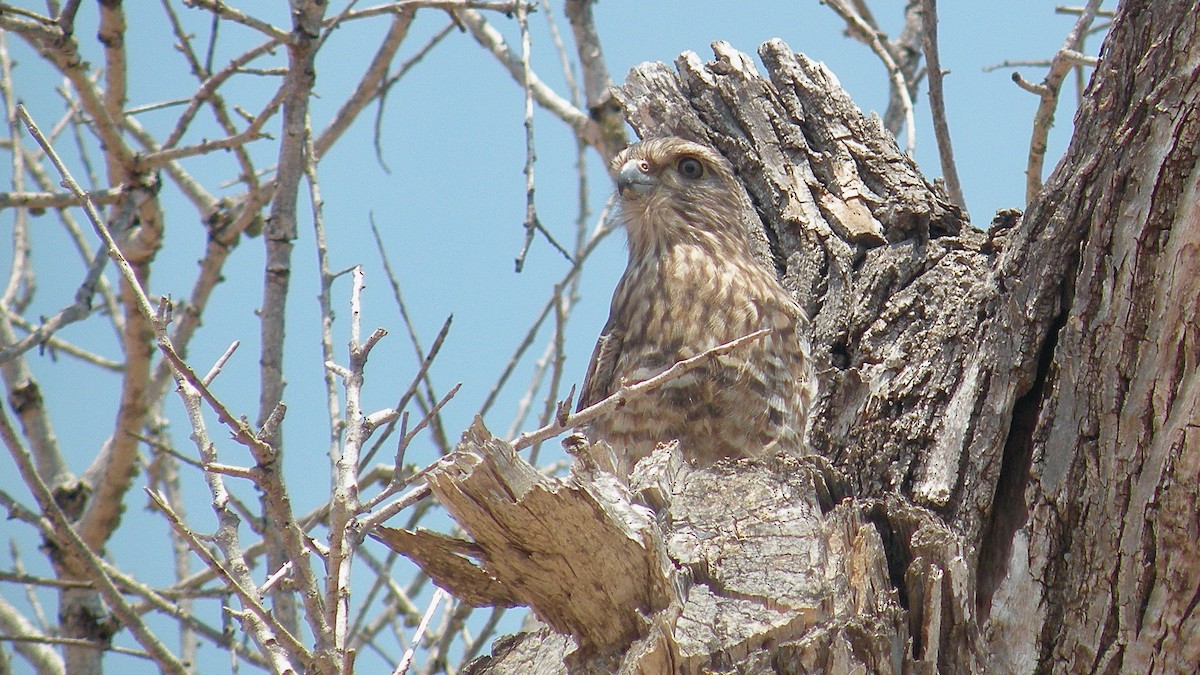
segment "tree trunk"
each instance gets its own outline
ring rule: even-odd
[[[876,118],[864,118],[824,67],[772,40],[759,50],[767,75],[761,77],[749,58],[718,42],[712,64],[686,53],[675,65],[645,64],[632,72],[619,98],[640,136],[683,135],[710,143],[730,159],[748,191],[774,264],[810,313],[822,388],[811,431],[812,458],[732,462],[694,471],[666,447],[637,469],[628,490],[590,469],[595,446],[577,445],[577,468],[566,481],[536,477],[503,445],[475,427],[429,485],[475,541],[447,542],[419,532],[383,534],[451,590],[469,588],[471,602],[531,605],[543,626],[499,641],[472,672],[698,672],[703,669],[749,672],[1191,672],[1200,664],[1200,529],[1197,473],[1200,469],[1200,323],[1200,7],[1195,2],[1122,2],[1079,114],[1069,151],[1025,214],[1001,212],[988,232],[973,229],[940,189],[923,178]],[[554,534],[581,530],[579,512],[570,503],[613,527],[589,529],[591,539]]]

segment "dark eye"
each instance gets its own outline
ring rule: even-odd
[[[686,178],[691,179],[700,179],[704,174],[704,167],[700,160],[693,157],[684,157],[678,163],[677,168],[680,174]]]

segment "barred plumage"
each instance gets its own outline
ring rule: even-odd
[[[580,396],[580,409],[607,397],[622,384],[648,379],[679,361],[766,327],[772,332],[595,421],[587,434],[594,440],[606,440],[618,454],[618,472],[625,475],[659,443],[678,438],[683,455],[700,466],[728,457],[752,456],[780,450],[801,454],[809,408],[815,393],[803,311],[775,275],[751,255],[741,218],[745,203],[730,164],[712,148],[678,138],[648,139],[621,152],[613,162],[628,239],[629,262],[613,296],[609,319],[596,346]]]

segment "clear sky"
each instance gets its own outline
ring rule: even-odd
[[[370,357],[365,394],[368,411],[393,405],[417,369],[368,225],[377,224],[425,345],[451,313],[455,322],[432,372],[440,394],[461,381],[463,389],[444,411],[452,439],[467,426],[568,263],[541,239],[535,240],[522,273],[514,273],[513,260],[522,245],[525,207],[523,93],[504,69],[467,34],[454,30],[392,90],[380,121],[385,172],[372,147],[371,109],[318,167],[333,269],[363,264],[368,279],[363,332],[384,326],[390,333]],[[1001,3],[942,3],[940,41],[949,121],[964,192],[974,224],[986,228],[995,209],[1024,206],[1025,162],[1036,98],[1014,86],[1008,69],[985,73],[982,68],[1008,60],[1047,59],[1061,44],[1075,17],[1054,14],[1054,3],[1021,0]],[[605,1],[594,6],[605,55],[616,81],[643,60],[671,61],[685,49],[710,59],[709,43],[719,38],[748,53],[772,37],[828,65],[863,110],[883,112],[887,101],[886,71],[866,46],[845,36],[841,19],[817,2]],[[328,434],[318,337],[316,257],[311,222],[304,218],[295,251],[288,319],[285,461],[297,512],[307,512],[326,498]],[[262,241],[243,241],[232,257],[189,356],[201,372],[235,339],[242,345],[214,387],[236,413],[257,417],[259,324],[254,312],[262,298]],[[73,470],[81,473],[112,428],[119,379],[66,359],[29,355]],[[174,50],[158,3],[127,4],[131,74],[129,104],[135,106],[190,95],[196,87]],[[570,241],[577,213],[573,139],[558,119],[537,111],[537,207],[541,221],[560,241]],[[565,384],[579,383],[607,312],[610,293],[624,265],[623,235],[607,239],[583,272],[579,307],[568,325]],[[388,24],[383,18],[346,25],[331,37],[320,57],[312,119],[322,129],[357,79]],[[168,182],[166,240],[151,280],[151,292],[182,298],[190,291],[206,234],[194,211]],[[49,316],[70,302],[83,274],[52,215],[34,220],[34,255],[38,276],[36,311]],[[9,48],[20,62],[14,77],[17,94],[46,128],[60,117],[59,77],[49,76],[29,47],[9,34]],[[165,537],[163,522],[142,513],[143,495],[134,492],[126,517],[145,519],[145,526],[120,530],[109,549],[115,562],[158,583],[168,583],[165,557],[140,556],[146,535]],[[535,359],[551,335],[544,329],[486,421],[498,435],[507,431]],[[534,71],[561,93],[563,80],[543,15],[531,15]],[[917,161],[928,177],[940,175],[924,90],[917,99]],[[62,337],[117,359],[120,351],[103,321],[66,328]],[[225,97],[255,112],[274,91],[276,83],[246,76],[234,83]],[[421,11],[399,59],[407,58],[448,21],[441,11]],[[1066,147],[1075,100],[1073,87],[1065,92],[1047,161],[1048,172]],[[223,155],[186,164],[211,188],[236,174],[231,157]],[[202,480],[186,472],[194,522],[203,530],[213,526]],[[259,35],[225,24],[217,63],[258,42]],[[76,33],[90,58],[98,63],[94,4],[84,3]],[[335,288],[339,358],[345,362],[349,285],[347,276]],[[589,161],[593,222],[611,188],[594,152]],[[178,449],[194,454],[181,408],[173,394],[168,403]],[[0,531],[21,541],[26,563],[36,568],[37,540],[11,520]],[[873,9],[886,30],[899,32],[903,2],[875,2]],[[225,462],[248,465],[246,453],[215,426],[211,428]],[[152,131],[171,128],[178,107],[139,116]],[[8,459],[0,458],[0,486],[34,503],[14,480]],[[210,23],[202,12],[179,8],[194,32],[206,36]],[[514,46],[519,45],[515,20],[487,15]],[[261,166],[271,166],[276,144],[261,141],[252,148]],[[409,460],[431,460],[433,448],[424,437],[415,442]],[[277,0],[268,11],[276,25],[287,26],[287,4]],[[1041,81],[1043,69],[1023,67],[1026,80]],[[554,18],[569,39],[569,29],[556,2]],[[0,228],[11,230],[12,212],[0,212]],[[0,262],[7,271],[12,251],[0,249]],[[0,177],[9,186],[9,162],[1,163]],[[15,602],[16,589],[5,584],[0,592]],[[282,65],[282,51],[261,65]]]

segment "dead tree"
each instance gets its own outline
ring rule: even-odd
[[[986,231],[973,228],[940,187],[923,177],[877,118],[864,117],[826,69],[775,40],[760,47],[764,73],[746,56],[718,42],[711,63],[685,53],[671,66],[646,63],[631,74],[617,97],[640,136],[675,134],[706,140],[729,158],[743,181],[776,269],[809,310],[822,373],[809,458],[736,462],[694,471],[666,447],[637,469],[628,490],[591,467],[591,447],[578,444],[576,470],[561,482],[536,473],[480,425],[468,432],[457,451],[429,475],[430,488],[473,538],[468,542],[422,532],[387,531],[382,537],[419,560],[440,584],[476,604],[530,605],[543,624],[495,643],[493,655],[473,664],[476,672],[1190,672],[1200,663],[1198,473],[1200,469],[1200,209],[1200,8],[1193,2],[1122,2],[1081,106],[1070,148],[1023,213],[1002,211]]]

